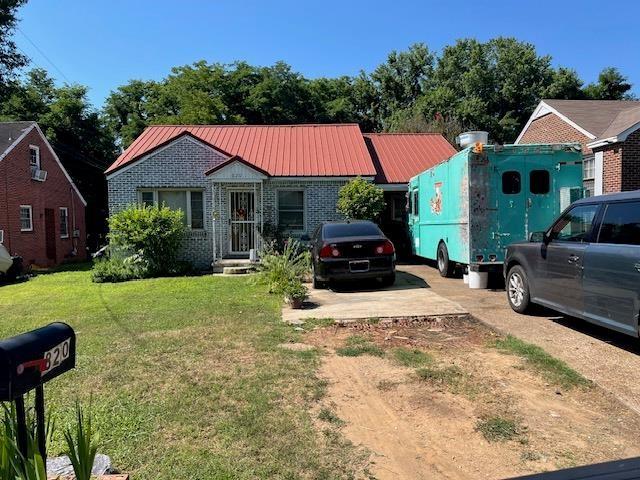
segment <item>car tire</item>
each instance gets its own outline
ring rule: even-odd
[[[449,277],[453,276],[455,265],[449,259],[448,250],[444,242],[440,242],[438,246],[437,255],[437,264],[439,272],[442,277]]]
[[[385,287],[389,287],[393,285],[395,283],[396,277],[395,273],[391,274],[382,278],[382,286]]]
[[[527,276],[524,269],[520,265],[516,265],[509,269],[507,274],[505,287],[509,304],[514,311],[518,313],[525,313],[531,307],[530,296],[530,291]]]
[[[326,289],[327,287],[327,282],[318,280],[316,275],[315,272],[315,267],[312,267],[312,285],[314,289]]]

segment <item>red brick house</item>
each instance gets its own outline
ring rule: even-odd
[[[540,102],[515,142],[517,144],[568,142],[576,142],[582,144],[583,156],[584,187],[592,195],[640,189],[640,101],[577,100],[545,100]]]
[[[59,160],[37,123],[29,122],[0,122],[0,240],[11,254],[23,256],[24,265],[33,265],[45,267],[56,265],[68,260],[86,259],[85,201]]]

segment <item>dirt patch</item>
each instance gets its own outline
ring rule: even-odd
[[[471,319],[420,325],[401,325],[358,324],[348,327],[318,329],[306,335],[305,342],[326,350],[320,374],[328,383],[326,394],[318,408],[328,410],[324,417],[340,419],[333,423],[351,442],[370,450],[370,473],[378,479],[467,478],[500,478],[640,455],[637,434],[640,424],[638,416],[597,387],[565,387],[551,383],[528,365],[525,359],[501,351],[491,346],[497,334]],[[345,356],[337,354],[355,338],[360,345],[368,343],[384,351],[383,357],[368,355]],[[412,352],[425,351],[421,367],[407,367],[398,361],[397,349],[407,349]]]
[[[308,345],[308,344],[292,342],[293,343],[288,343],[280,344],[279,347],[285,349],[285,350],[298,351],[309,351],[314,349],[316,348],[312,345]]]

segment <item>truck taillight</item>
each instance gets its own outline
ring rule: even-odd
[[[395,249],[393,244],[391,241],[387,240],[382,244],[377,246],[375,250],[376,254],[382,254],[389,255],[395,253]]]
[[[320,250],[319,254],[320,258],[333,258],[338,257],[340,256],[340,252],[337,247],[329,245],[330,244],[325,244]]]

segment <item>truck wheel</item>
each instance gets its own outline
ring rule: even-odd
[[[524,313],[530,308],[530,293],[527,276],[523,268],[519,265],[515,265],[508,272],[506,280],[506,287],[508,300],[512,309],[518,313]]]
[[[438,247],[437,258],[437,263],[439,272],[442,277],[452,277],[455,266],[449,259],[448,250],[444,242],[440,242]]]

